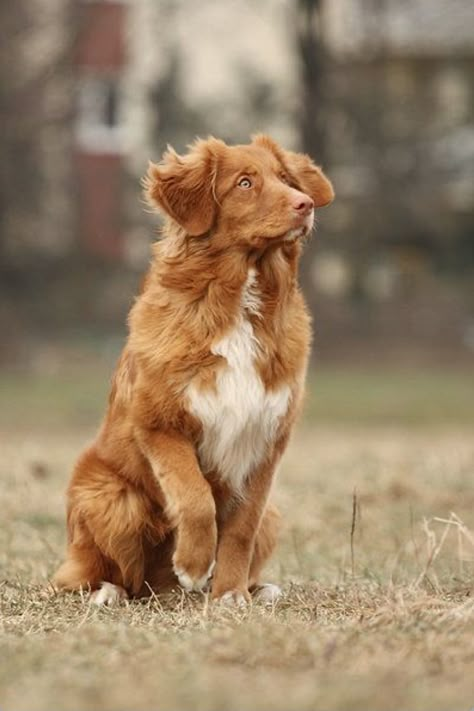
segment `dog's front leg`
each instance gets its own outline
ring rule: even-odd
[[[250,599],[249,590],[249,571],[255,545],[256,538],[265,509],[278,456],[273,456],[270,460],[261,465],[249,478],[243,500],[239,502],[223,522],[220,527],[216,567],[212,585],[212,598],[239,605],[243,604]]]
[[[215,562],[217,535],[215,503],[210,486],[201,473],[194,448],[191,442],[178,432],[149,431],[140,435],[142,446],[165,497],[167,514],[176,526],[177,531],[175,550],[173,556],[173,568],[181,586],[187,590],[202,590],[211,576]]]

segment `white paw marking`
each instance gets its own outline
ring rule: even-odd
[[[128,599],[128,595],[125,589],[119,586],[106,582],[102,582],[100,589],[92,593],[91,598],[91,603],[98,606],[102,606],[106,605],[109,606],[114,605],[125,599]]]
[[[248,602],[244,595],[238,591],[231,590],[226,592],[216,601],[226,606],[233,606],[241,608],[248,606]]]
[[[199,578],[193,578],[184,570],[180,568],[174,568],[175,575],[177,576],[179,583],[186,591],[203,591],[211,576],[215,566],[215,559],[209,567],[208,571],[204,575]]]
[[[260,585],[253,591],[252,595],[253,599],[259,602],[270,605],[275,603],[282,595],[282,591],[280,587],[274,584],[269,583]]]

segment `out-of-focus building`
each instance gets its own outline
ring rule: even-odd
[[[297,114],[306,111],[301,104],[296,3],[285,0],[218,4],[157,0],[85,0],[70,5],[56,0],[37,0],[36,11],[26,2],[22,19],[26,30],[16,47],[18,73],[26,75],[23,95],[28,97],[28,75],[41,77],[41,107],[45,115],[39,138],[38,168],[46,194],[41,207],[47,225],[60,209],[69,234],[76,233],[80,243],[93,252],[117,259],[127,258],[126,232],[137,228],[136,220],[127,218],[130,211],[126,175],[135,181],[142,175],[150,158],[156,159],[169,141],[181,149],[197,134],[214,133],[229,140],[245,140],[251,132],[264,129],[289,146],[299,146]],[[324,65],[325,90],[321,100],[328,146],[325,150],[337,188],[339,209],[327,228],[352,239],[354,212],[361,214],[368,200],[387,207],[369,229],[370,217],[364,213],[365,228],[394,237],[403,221],[406,240],[423,242],[425,234],[444,243],[446,233],[463,232],[473,208],[471,184],[474,149],[472,73],[474,69],[474,5],[468,0],[454,0],[448,5],[442,0],[321,0],[321,40],[329,57]],[[69,236],[59,246],[54,226],[43,240],[46,249],[71,245]],[[66,189],[75,207],[68,211]],[[58,120],[51,126],[47,121],[52,114]]]
[[[126,36],[127,11],[125,3],[116,1],[82,2],[79,30],[75,55],[75,69],[77,80],[77,99],[75,107],[75,140],[74,161],[76,169],[78,186],[78,231],[83,245],[93,254],[120,260],[123,256],[124,211],[123,206],[123,156],[126,149],[124,123],[124,113],[122,83],[128,60]]]
[[[358,244],[374,246],[374,261],[387,258],[386,249],[400,253],[403,261],[424,263],[427,255],[449,265],[459,256],[462,263],[473,223],[474,116],[472,78],[474,71],[473,4],[465,0],[454,0],[448,8],[444,0],[326,0],[321,3],[321,39],[328,53],[324,70],[325,156],[338,191],[338,202],[326,227],[352,251]],[[99,219],[102,205],[103,228],[82,222],[81,233],[91,248],[137,260],[144,254],[148,239],[140,225],[137,189],[120,198],[114,171],[124,165],[133,182],[143,174],[148,158],[156,159],[168,141],[181,149],[197,134],[215,133],[230,140],[243,140],[255,130],[265,129],[288,145],[298,145],[296,114],[306,108],[298,104],[299,89],[296,15],[290,1],[251,3],[187,3],[158,0],[97,0],[85,3],[79,58],[78,144],[81,151],[81,178],[82,214]],[[102,169],[90,169],[91,164],[100,160]],[[123,213],[136,215],[128,222]],[[108,228],[105,212],[111,212]]]
[[[174,0],[19,0],[0,10],[0,56],[8,99],[0,145],[7,146],[0,172],[2,206],[0,254],[9,303],[17,302],[23,262],[34,260],[44,294],[54,287],[55,303],[68,285],[74,264],[100,265],[85,293],[79,274],[74,285],[86,315],[93,312],[113,323],[114,313],[122,315],[129,291],[121,286],[124,272],[144,269],[157,218],[144,212],[139,184],[149,159],[157,160],[168,142],[181,151],[197,135],[214,134],[230,141],[245,141],[252,132],[267,131],[289,147],[309,149],[317,160],[321,157],[336,187],[337,201],[323,217],[320,239],[308,246],[302,273],[312,305],[329,311],[326,320],[336,331],[354,334],[365,320],[376,332],[397,334],[397,323],[412,324],[409,337],[427,328],[434,340],[442,323],[460,334],[466,318],[461,275],[472,265],[474,138],[474,4],[466,0],[386,0],[245,0],[223,3]],[[114,287],[95,286],[96,276],[110,278],[110,269],[120,272]],[[305,62],[311,64],[315,48],[312,71],[302,71]],[[60,266],[69,261],[66,277]]]
[[[79,233],[88,250],[95,254],[139,264],[145,262],[150,238],[139,205],[139,181],[150,159],[156,160],[169,141],[181,150],[196,136],[212,133],[231,140],[247,140],[250,133],[264,129],[293,144],[297,141],[292,113],[295,102],[296,59],[292,46],[293,36],[287,31],[290,12],[289,3],[264,0],[260,3],[187,3],[164,0],[84,0],[81,7],[76,66],[78,89],[76,128],[76,163],[79,174]]]
[[[75,78],[73,67],[73,50],[76,32],[76,16],[74,4],[68,0],[18,0],[13,3],[1,3],[0,8],[0,121],[0,266],[4,283],[9,280],[11,270],[18,278],[24,264],[30,265],[53,254],[62,256],[74,249],[76,221],[73,168],[71,159],[74,142]]]
[[[327,227],[337,233],[345,233],[350,240],[355,227],[359,234],[366,232],[383,243],[437,254],[444,266],[452,266],[458,258],[463,264],[474,227],[474,6],[469,0],[403,0],[332,0],[324,3],[324,34],[330,57],[327,67],[328,94],[330,106],[327,128],[332,172],[338,188],[339,217]]]
[[[316,290],[324,297],[325,316],[331,319],[337,349],[338,334],[348,334],[358,341],[386,342],[388,349],[420,342],[429,347],[462,345],[469,330],[469,283],[473,269],[474,197],[474,3],[464,0],[327,0],[322,3],[322,33],[326,50],[324,69],[325,152],[338,197],[324,226],[324,244],[314,260],[311,277]],[[332,279],[332,274],[344,274],[344,278]]]

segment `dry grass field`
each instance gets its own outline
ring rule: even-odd
[[[205,595],[181,593],[126,603],[108,610],[90,607],[87,595],[57,595],[47,583],[65,549],[64,490],[74,457],[93,434],[107,385],[101,375],[79,374],[41,378],[0,377],[0,605],[0,708],[4,711],[229,711],[392,710],[472,709],[474,700],[474,388],[471,375],[450,373],[350,373],[324,370],[313,380],[306,415],[285,458],[274,494],[286,517],[279,548],[268,570],[268,580],[282,583],[284,596],[275,606],[233,610],[214,607]]]

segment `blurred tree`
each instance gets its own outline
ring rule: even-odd
[[[296,16],[296,44],[300,62],[300,104],[298,118],[301,148],[315,159],[319,163],[325,166],[327,157],[325,130],[325,114],[328,109],[324,80],[326,59],[322,35],[322,12],[323,0],[298,0],[295,8]],[[306,246],[306,258],[302,260],[300,268],[302,282],[312,313],[316,308],[316,295],[313,286],[313,278],[316,246],[313,240]]]
[[[184,150],[186,145],[191,142],[195,135],[205,135],[208,131],[205,119],[200,113],[187,105],[182,87],[181,75],[182,69],[179,49],[176,45],[171,47],[168,59],[167,70],[156,84],[150,95],[150,105],[152,109],[152,114],[155,118],[153,124],[153,146],[158,156],[162,153],[168,143],[172,142],[177,150]]]
[[[20,212],[35,211],[37,202],[37,187],[36,174],[37,152],[34,145],[34,133],[30,130],[30,125],[35,123],[36,114],[32,109],[34,105],[34,91],[30,91],[29,102],[20,86],[22,71],[18,48],[18,38],[26,23],[26,1],[19,0],[13,7],[6,3],[0,3],[0,111],[1,121],[0,142],[0,266],[5,264],[5,247],[13,210]],[[15,66],[14,73],[11,66]]]
[[[69,195],[71,191],[71,174],[69,169],[72,151],[73,131],[73,57],[75,33],[77,24],[74,20],[75,4],[72,0],[41,0],[34,5],[27,0],[16,0],[15,3],[0,2],[0,259],[3,271],[33,261],[38,251],[43,254],[66,253],[74,241],[72,207]]]
[[[300,132],[303,149],[316,158],[320,163],[325,163],[325,109],[326,105],[324,80],[326,59],[322,33],[322,0],[297,0],[296,15],[297,46],[301,67],[301,105],[299,113]]]

